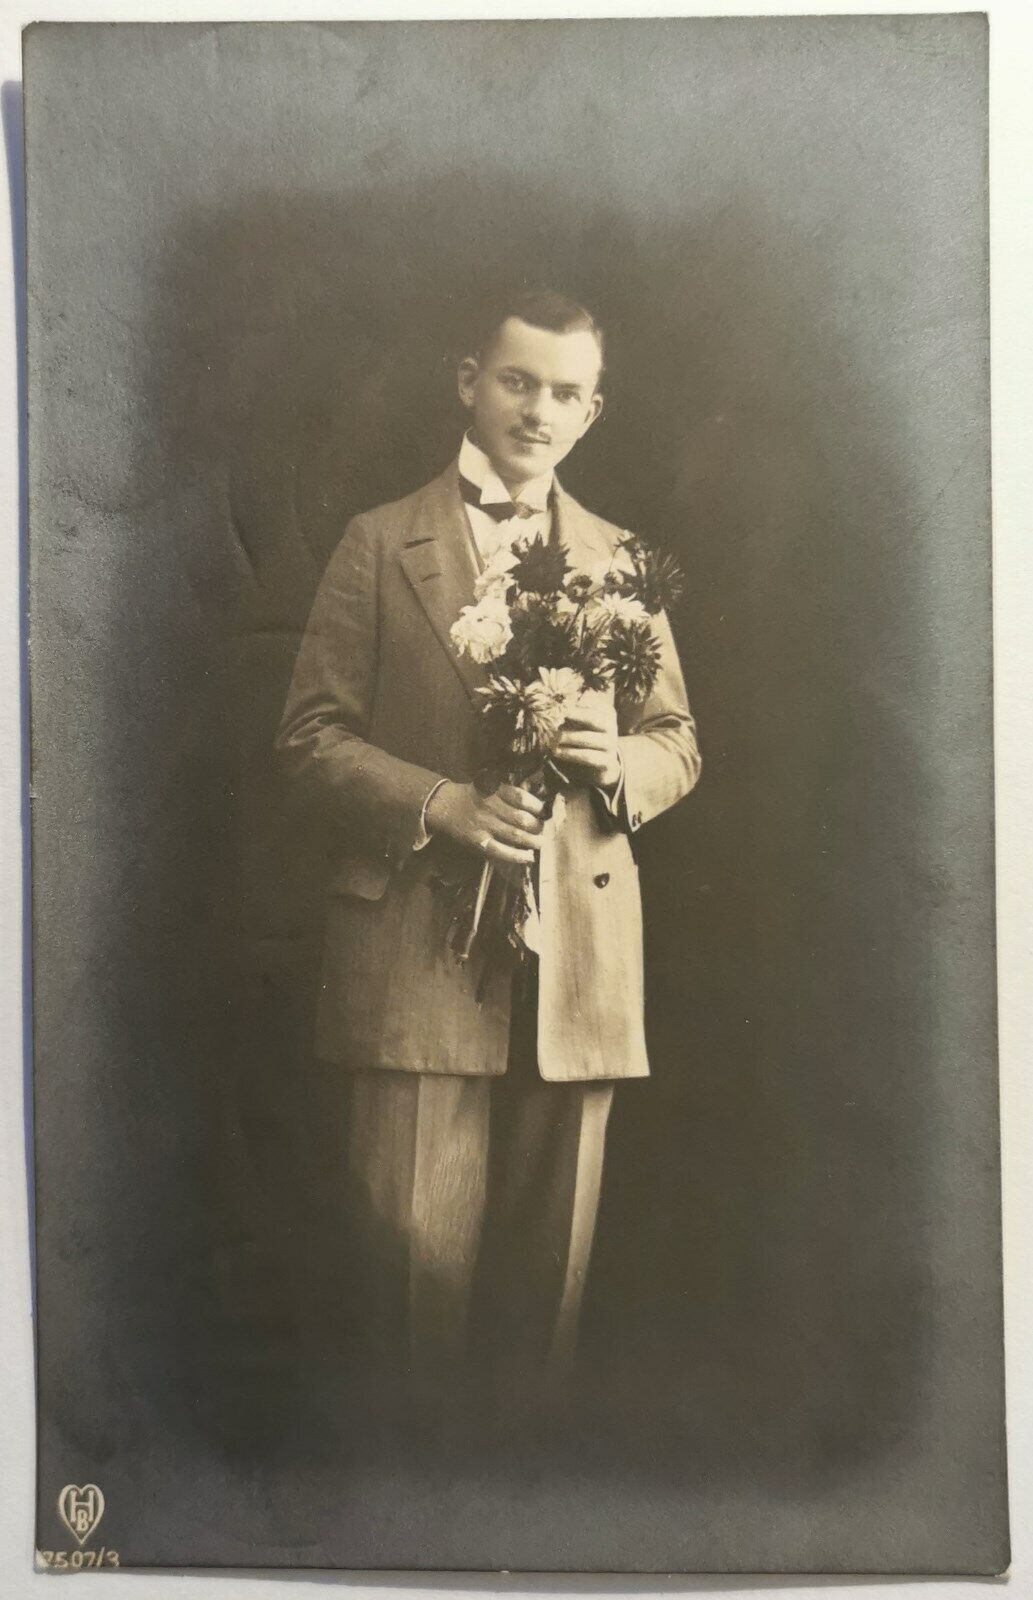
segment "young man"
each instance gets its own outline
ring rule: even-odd
[[[643,1026],[642,932],[638,877],[628,837],[691,790],[701,769],[694,728],[667,619],[657,618],[663,661],[648,701],[618,718],[611,701],[596,693],[565,726],[556,757],[569,780],[561,826],[543,821],[541,801],[513,784],[484,796],[472,782],[481,762],[475,691],[487,672],[453,650],[449,633],[500,537],[542,536],[562,542],[574,569],[588,570],[612,558],[621,531],[583,509],[556,481],[554,470],[600,414],[604,340],[589,312],[560,294],[524,294],[497,308],[458,371],[459,396],[472,421],[455,459],[435,481],[406,498],[354,518],[326,571],[301,645],[277,744],[298,781],[319,799],[337,826],[341,852],[330,881],[316,1049],[351,1072],[350,1160],[367,1234],[384,1267],[399,1265],[411,1360],[420,1369],[464,1360],[478,1255],[479,1347],[501,1333],[531,1362],[556,1373],[571,1359],[599,1197],[606,1126],[616,1080],[648,1075]],[[539,860],[540,951],[529,983],[498,972],[482,983],[476,959],[460,965],[448,948],[451,882],[486,858],[507,868]]]

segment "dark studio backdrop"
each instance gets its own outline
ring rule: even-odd
[[[994,1040],[984,19],[908,17],[635,22],[41,26],[27,35],[26,77],[41,1546],[66,1544],[53,1507],[63,1484],[97,1482],[106,1494],[105,1541],[135,1562],[580,1568],[996,1571],[1005,1565]],[[320,925],[321,840],[297,818],[272,759],[272,739],[315,584],[350,515],[422,485],[452,457],[463,425],[448,361],[472,300],[532,280],[584,297],[611,333],[608,410],[560,474],[587,506],[676,550],[688,579],[676,630],[705,758],[699,790],[642,838],[652,1079],[618,1089],[573,1419],[534,1452],[389,1436],[355,1392],[343,1203],[343,1083],[309,1049]]]

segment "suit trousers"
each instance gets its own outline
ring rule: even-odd
[[[374,1070],[351,1072],[348,1148],[354,1227],[365,1268],[360,1296],[368,1333],[381,1356],[392,1348],[419,1387],[432,1389],[470,1371],[548,1381],[562,1376],[572,1361],[600,1194],[605,1138],[614,1082],[545,1082],[538,1073],[536,1043],[536,984],[518,973],[507,1070],[502,1076],[461,1076]]]

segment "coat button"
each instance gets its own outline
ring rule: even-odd
[[[610,876],[607,872],[598,873],[594,878],[594,882],[597,887],[603,888],[608,884]]]

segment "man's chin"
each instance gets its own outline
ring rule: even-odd
[[[516,440],[508,440],[507,444],[505,464],[508,470],[525,471],[530,479],[546,474],[555,464],[556,454],[551,446],[527,443]]]

